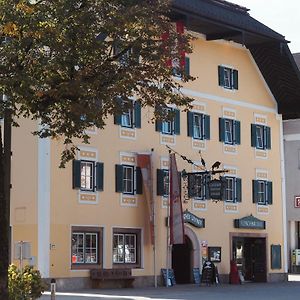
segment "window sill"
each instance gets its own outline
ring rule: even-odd
[[[71,266],[71,270],[83,270],[81,271],[87,270],[101,268],[101,265],[99,264],[72,264]]]

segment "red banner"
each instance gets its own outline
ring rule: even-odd
[[[180,184],[175,156],[174,152],[173,154],[170,154],[169,166],[170,182],[170,244],[184,244],[184,226],[183,219],[182,206],[180,188]]]
[[[144,193],[146,200],[149,214],[150,230],[150,236],[152,245],[154,245],[154,210],[153,191],[152,193],[153,185],[153,181],[151,167],[151,155],[149,154],[137,154],[137,164],[141,169],[142,176],[143,180]]]

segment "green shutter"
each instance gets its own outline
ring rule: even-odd
[[[155,123],[155,130],[159,132],[162,132],[162,121],[160,120],[156,120]]]
[[[118,113],[114,114],[114,124],[121,125],[122,121],[122,113],[116,114]],[[121,110],[122,104],[122,99],[119,97],[117,97],[115,101],[116,101],[117,104],[116,105],[117,110],[119,107]]]
[[[222,86],[223,88],[224,84],[224,67],[220,66],[218,66],[218,78],[219,86]]]
[[[266,200],[267,204],[271,204],[269,205],[273,204],[273,198],[272,200],[273,196],[272,187],[272,183],[273,182],[269,181],[267,183],[267,198]]]
[[[143,183],[141,169],[140,167],[136,167],[136,194],[143,194]]]
[[[256,137],[256,126],[255,124],[251,124],[251,145],[252,147],[256,147],[257,146],[256,143],[257,138]]]
[[[210,116],[208,115],[203,115],[204,121],[204,139],[209,140],[210,138]]]
[[[219,140],[220,142],[224,142],[225,140],[225,119],[221,118],[219,118]]]
[[[96,165],[96,190],[101,191],[103,191],[104,181],[104,164],[99,162],[97,162]]]
[[[265,133],[266,131],[265,135],[266,145],[266,149],[271,149],[271,128],[266,126],[265,129]]]
[[[141,105],[139,101],[135,101],[134,104],[134,117],[135,127],[137,128],[141,128]]]
[[[177,135],[181,134],[180,133],[180,110],[176,109],[174,109],[175,116],[174,119],[174,133]]]
[[[235,144],[239,144],[237,145],[241,144],[240,126],[240,121],[236,121],[235,119],[234,123],[234,127],[235,133],[234,131],[235,142],[234,140]]]
[[[242,202],[242,182],[241,178],[235,178],[235,187],[236,191],[235,192],[236,198],[236,202]]]
[[[252,185],[253,203],[258,203],[258,181],[256,180],[252,180]]]
[[[232,70],[233,74],[233,88],[237,90],[238,90],[238,70]]]
[[[226,200],[226,193],[227,181],[225,176],[220,176],[219,180],[220,178],[222,185],[222,191],[221,200],[224,201]]]
[[[187,135],[191,137],[195,136],[194,135],[194,113],[189,111],[187,113]]]
[[[157,169],[157,195],[162,196],[164,195],[164,181],[165,171],[162,169]]]
[[[185,74],[186,76],[190,76],[190,59],[189,57],[185,57],[185,63],[184,68]]]
[[[209,187],[209,183],[211,179],[211,176],[209,175],[205,175],[204,179],[205,183],[205,198],[206,200],[210,199]]]
[[[116,192],[121,193],[122,193],[124,189],[123,186],[123,166],[121,165],[117,165],[116,163],[115,168],[115,187]]]
[[[76,189],[81,187],[81,161],[79,160],[73,160],[72,165],[73,169],[72,184],[73,189]]]
[[[271,248],[271,269],[280,269],[282,268],[281,257],[281,245],[273,245],[272,243]]]

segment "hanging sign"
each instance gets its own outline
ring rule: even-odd
[[[210,198],[214,200],[220,200],[222,199],[223,191],[223,183],[222,181],[217,179],[212,179],[214,180],[209,181],[208,185]]]
[[[266,222],[255,217],[251,215],[240,219],[235,219],[234,222],[234,226],[235,228],[254,229],[260,229],[262,230],[266,228]]]
[[[183,214],[183,219],[185,223],[189,223],[194,226],[200,228],[205,228],[205,220],[204,218],[200,218],[193,214],[187,210],[185,210]]]

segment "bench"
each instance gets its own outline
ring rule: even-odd
[[[119,268],[117,269],[91,269],[90,272],[90,278],[94,281],[102,282],[107,281],[111,281],[112,284],[113,282],[113,287],[116,287],[117,283],[121,283],[121,287],[132,287],[132,284],[135,278],[132,276],[131,269],[127,268]]]

